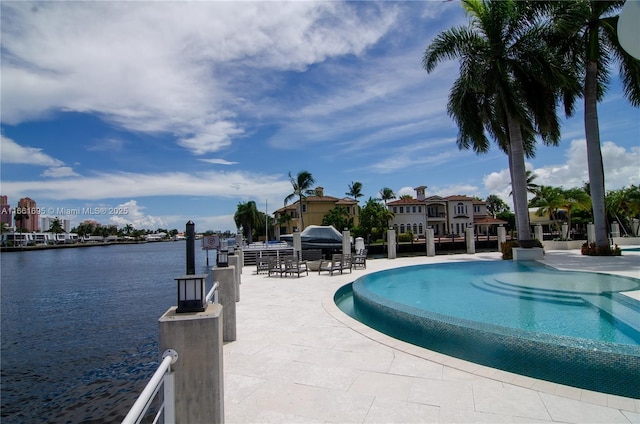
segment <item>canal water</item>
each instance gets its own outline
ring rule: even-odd
[[[170,307],[176,304],[176,278],[186,274],[186,241],[178,241],[42,250],[38,251],[8,252],[0,254],[1,402],[0,420],[3,424],[16,423],[119,423],[133,404],[158,365],[158,319]],[[206,251],[201,250],[200,240],[195,240],[196,273],[206,272]],[[212,251],[208,256],[212,267],[215,255]]]

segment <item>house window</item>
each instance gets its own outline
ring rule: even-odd
[[[413,226],[413,233],[416,234],[417,232],[417,224],[414,223]]]
[[[404,233],[404,224],[401,224],[400,227],[400,233]]]
[[[480,214],[480,206],[478,205],[474,205],[474,213],[478,214],[479,212]]]
[[[397,207],[394,206],[393,209],[393,213],[396,214],[397,212]]]
[[[461,202],[456,205],[456,214],[461,215],[465,214],[466,212],[466,208],[463,203],[462,204]]]
[[[421,208],[421,206],[418,206],[418,213],[422,213]]]
[[[418,226],[418,234],[423,234],[423,226],[421,222]]]
[[[404,209],[401,205],[401,207],[399,207],[399,212],[400,214],[404,213]]]
[[[304,204],[302,206],[302,213],[306,213],[307,211],[307,206],[308,205]]]

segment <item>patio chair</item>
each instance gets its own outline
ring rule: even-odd
[[[306,273],[308,276],[308,271],[307,262],[303,260],[299,260],[293,257],[285,257],[285,263],[284,274],[286,275],[291,274],[289,275],[297,274],[299,279],[301,273]]]
[[[333,254],[331,260],[322,260],[318,270],[318,274],[323,271],[328,271],[332,276],[334,271],[338,271],[342,274],[345,269],[349,269],[351,273],[351,255]]]
[[[285,270],[283,264],[283,262],[276,257],[269,257],[268,260],[268,276],[271,276],[273,274],[279,274],[281,278]]]
[[[258,257],[256,261],[257,270],[257,274],[259,274],[262,272],[268,272],[269,270],[269,261],[268,257]]]
[[[359,251],[358,251],[353,258],[353,268],[356,269],[359,267],[366,269],[367,249],[363,249]]]

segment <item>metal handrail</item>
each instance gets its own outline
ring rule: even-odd
[[[163,359],[158,368],[128,413],[123,420],[122,424],[139,424],[144,417],[161,386],[164,382],[165,388],[165,398],[157,413],[153,422],[156,423],[164,411],[165,424],[173,424],[175,421],[175,411],[173,391],[173,374],[171,371],[170,366],[176,362],[178,358],[178,353],[170,348],[163,353]]]
[[[219,281],[215,281],[212,287],[206,296],[206,303],[217,303],[217,293],[219,285]]]

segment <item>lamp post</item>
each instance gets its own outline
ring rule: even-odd
[[[204,312],[206,308],[206,274],[199,275],[186,275],[175,279],[177,283],[177,292],[178,300],[176,313]]]

